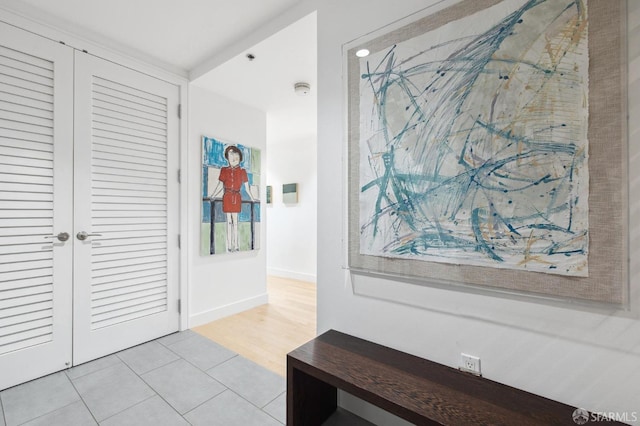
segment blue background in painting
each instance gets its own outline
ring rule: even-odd
[[[213,138],[203,137],[203,165],[208,166],[212,166],[218,168],[228,166],[228,162],[224,156],[224,151],[227,146],[234,145],[242,152],[243,159],[239,166],[243,168],[249,173],[252,168],[251,159],[251,148],[240,144],[226,144]]]

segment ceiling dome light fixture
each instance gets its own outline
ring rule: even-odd
[[[371,52],[367,49],[361,49],[356,52],[356,56],[361,58],[364,57],[368,56],[370,53]]]
[[[299,82],[294,84],[294,90],[297,95],[301,96],[305,96],[309,94],[310,92],[310,84],[308,83],[303,82]]]

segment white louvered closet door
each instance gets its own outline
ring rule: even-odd
[[[8,387],[65,368],[71,364],[72,278],[71,264],[73,239],[62,241],[52,236],[62,233],[72,234],[73,98],[73,53],[69,48],[7,25],[0,22],[0,390]]]
[[[178,301],[178,220],[179,208],[177,175],[179,160],[178,108],[179,90],[176,86],[77,51],[76,56],[75,180],[74,323],[74,364],[81,363],[178,330],[179,324]],[[77,238],[80,231],[89,234],[85,240]]]

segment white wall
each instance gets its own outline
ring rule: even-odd
[[[317,240],[317,145],[315,137],[310,136],[299,140],[280,142],[274,141],[269,143],[269,154],[267,158],[267,184],[273,186],[273,204],[266,206],[267,220],[267,268],[268,274],[311,282],[316,282]],[[284,204],[282,198],[282,184],[298,183],[298,204]]]
[[[266,116],[264,112],[245,106],[202,89],[191,85],[189,95],[189,121],[188,154],[188,237],[187,242],[189,250],[188,262],[189,274],[188,282],[189,296],[189,328],[266,303],[267,303],[266,282],[266,271],[265,226],[261,227],[260,239],[262,246],[259,250],[209,256],[200,256],[201,184],[201,136],[214,137],[221,140],[262,149],[262,166],[261,199],[265,190]],[[264,222],[265,205],[263,200],[262,210]]]
[[[318,251],[318,332],[333,328],[457,368],[461,351],[476,355],[482,359],[483,375],[487,378],[576,406],[596,411],[640,413],[640,219],[640,149],[636,141],[640,133],[640,2],[629,2],[630,100],[630,175],[631,310],[597,310],[457,291],[358,276],[352,281],[344,267],[343,225],[346,213],[345,197],[338,194],[346,187],[345,174],[338,169],[337,155],[345,152],[345,107],[343,92],[341,48],[344,44],[436,2],[421,0],[394,2],[384,0],[318,1],[318,95]]]

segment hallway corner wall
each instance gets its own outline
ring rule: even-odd
[[[200,255],[200,230],[202,203],[202,136],[214,137],[224,142],[237,143],[261,150],[261,173],[262,181],[260,185],[262,220],[264,225],[264,202],[266,153],[266,113],[225,98],[190,84],[189,109],[188,170],[186,174],[188,181],[188,237],[186,242],[189,246],[189,327],[193,327],[267,303],[266,282],[266,262],[265,225],[260,227],[260,248],[253,251],[245,251],[204,256]]]
[[[297,140],[270,144],[267,162],[267,184],[273,186],[272,204],[266,206],[267,222],[267,268],[269,274],[282,277],[316,283],[317,243],[317,144],[315,136]],[[283,203],[282,184],[298,183],[298,202],[291,204]]]

